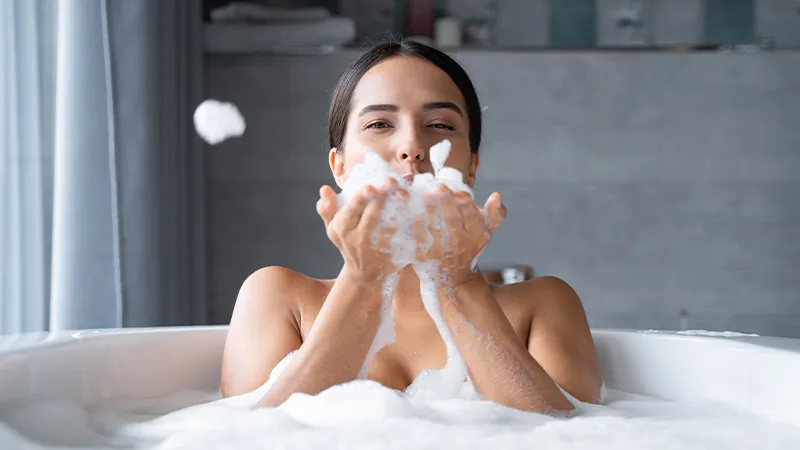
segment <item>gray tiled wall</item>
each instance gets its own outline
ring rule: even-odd
[[[722,329],[800,337],[800,65],[800,53],[726,54],[464,52],[455,54],[473,77],[485,107],[485,143],[476,194],[482,202],[493,190],[501,192],[511,214],[483,255],[482,265],[529,263],[538,275],[558,275],[572,284],[583,298],[592,327],[677,328],[679,308],[688,308],[690,328]],[[249,273],[265,265],[282,265],[319,277],[334,277],[341,263],[314,210],[319,185],[332,183],[327,164],[325,121],[330,92],[339,74],[357,53],[349,52],[323,56],[212,57],[207,59],[207,96],[236,102],[249,122],[245,137],[208,149],[209,279],[211,322],[227,323],[239,285]]]

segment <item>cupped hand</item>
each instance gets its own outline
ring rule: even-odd
[[[357,279],[366,282],[380,281],[400,269],[393,264],[389,248],[390,240],[397,230],[395,225],[381,222],[381,214],[390,195],[405,201],[409,198],[408,192],[400,188],[395,180],[390,178],[381,187],[365,186],[355,193],[341,209],[337,211],[337,201],[336,194],[330,186],[323,186],[320,190],[320,198],[317,204],[317,211],[325,225],[328,237],[339,250],[344,260],[344,270]]]
[[[435,188],[434,193],[426,195],[426,213],[415,222],[415,238],[417,242],[417,261],[435,263],[447,282],[454,283],[461,283],[474,277],[473,262],[490,240],[496,229],[506,217],[507,211],[498,192],[493,193],[487,200],[483,208],[479,207],[468,193],[462,192],[454,193],[444,185],[440,185]]]

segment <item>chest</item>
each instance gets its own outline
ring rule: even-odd
[[[368,378],[391,388],[399,390],[405,390],[419,374],[425,370],[443,368],[447,360],[447,350],[444,342],[435,327],[432,320],[428,317],[429,324],[408,324],[398,323],[396,327],[395,342],[385,347],[378,352],[369,367]],[[525,343],[529,330],[528,323],[523,316],[509,311],[513,314],[506,313],[507,318],[514,329],[521,342]]]
[[[442,368],[446,364],[447,356],[446,347],[430,316],[423,312],[406,316],[394,316],[395,341],[381,349],[372,360],[368,369],[368,378],[393,389],[405,390],[420,373],[425,370]],[[504,314],[522,343],[527,345],[527,337],[530,330],[531,314],[524,308],[515,307],[514,303],[506,301],[501,294],[496,296]],[[307,308],[301,315],[301,331],[303,338],[309,334],[321,306],[321,302],[318,308]]]

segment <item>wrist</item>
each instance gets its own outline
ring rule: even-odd
[[[461,269],[447,272],[447,284],[454,288],[472,285],[475,283],[484,281],[481,274],[468,268]]]
[[[386,277],[362,272],[352,267],[345,263],[341,270],[338,278],[336,278],[346,282],[350,285],[357,286],[361,288],[369,289],[374,288],[381,289],[385,278]]]

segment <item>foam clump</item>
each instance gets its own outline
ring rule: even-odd
[[[258,448],[309,449],[321,450],[351,448],[452,448],[475,450],[497,447],[512,450],[524,450],[533,448],[572,449],[670,450],[717,448],[733,450],[800,448],[800,423],[790,415],[777,422],[767,406],[756,411],[745,411],[721,402],[700,399],[666,400],[610,389],[607,401],[599,405],[584,403],[568,396],[576,408],[575,414],[569,418],[525,412],[468,395],[446,399],[411,398],[374,381],[357,380],[332,387],[316,395],[294,394],[279,407],[253,408],[294,356],[293,351],[278,364],[263,387],[236,397],[224,398],[210,392],[184,391],[158,398],[121,398],[84,406],[54,398],[28,397],[0,404],[0,448],[27,450],[126,448],[138,450],[185,450],[203,448],[242,450]]]
[[[241,136],[245,132],[246,125],[243,117],[235,105],[211,99],[207,99],[200,104],[196,109],[193,117],[196,130],[205,141],[211,145],[215,145],[229,138]]]
[[[576,404],[578,417],[567,419],[515,410],[493,402],[458,399],[423,401],[411,400],[373,382],[358,380],[330,388],[315,396],[296,394],[279,407],[251,409],[258,401],[260,392],[251,392],[236,398],[209,400],[208,393],[197,393],[192,406],[176,410],[173,405],[187,401],[181,392],[179,403],[170,396],[145,400],[129,399],[89,406],[76,405],[86,419],[69,432],[92,436],[91,441],[75,441],[65,435],[62,417],[40,413],[24,406],[30,399],[0,407],[0,448],[27,450],[126,448],[138,450],[188,450],[207,448],[230,450],[265,448],[331,450],[349,448],[452,448],[478,450],[495,447],[511,450],[542,448],[563,450],[572,449],[669,450],[690,449],[763,450],[800,448],[800,428],[795,424],[784,424],[759,415],[759,411],[742,411],[723,403],[706,400],[665,400],[612,390],[608,405]],[[8,414],[19,408],[25,410],[27,428],[4,422]],[[46,409],[48,400],[39,398],[40,410]],[[53,436],[55,440],[45,440],[41,436]],[[65,400],[49,400],[57,405]]]
[[[389,206],[396,214],[384,217],[385,221],[400,221],[407,220],[424,211],[424,195],[434,192],[437,185],[444,184],[453,192],[466,192],[473,196],[472,188],[463,181],[463,174],[456,169],[443,166],[451,150],[451,143],[447,139],[431,147],[429,154],[431,162],[434,168],[434,173],[424,173],[416,174],[413,181],[409,182],[393,170],[388,162],[373,152],[367,152],[363,162],[354,167],[344,183],[341,193],[337,197],[337,201],[340,208],[362,187],[369,185],[377,188],[384,184],[387,179],[391,178],[397,181],[398,185],[409,192],[410,196],[407,208],[398,208],[394,205]]]

